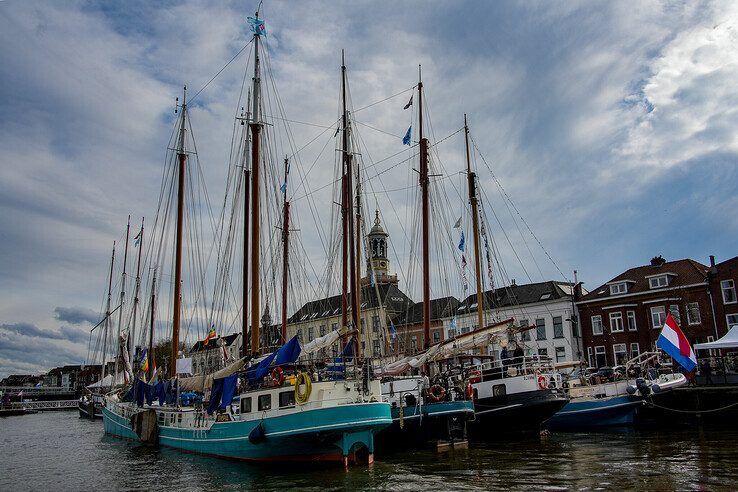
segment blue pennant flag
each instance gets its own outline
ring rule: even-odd
[[[280,189],[282,193],[286,193],[287,189],[287,183],[286,179],[282,185],[281,185]]]
[[[248,17],[247,19],[250,26],[251,30],[254,34],[258,36],[262,35],[266,35],[265,25],[263,20],[258,18]]]
[[[411,129],[412,127],[410,126],[407,131],[404,137],[403,138],[403,144],[406,145],[410,145],[411,143]]]
[[[463,252],[465,251],[465,238],[463,230],[461,233],[460,241],[458,247],[459,250]]]
[[[393,340],[397,338],[397,335],[396,328],[393,321],[391,320],[390,319],[391,325],[391,335]]]

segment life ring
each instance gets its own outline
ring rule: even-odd
[[[538,387],[542,390],[548,389],[548,379],[545,375],[541,374],[538,374],[537,379]]]
[[[428,397],[434,402],[438,402],[444,399],[446,394],[446,390],[439,384],[434,384],[428,391]]]
[[[312,387],[311,384],[311,380],[308,374],[304,372],[300,372],[297,376],[295,383],[295,400],[298,404],[302,405],[308,402],[311,392]],[[303,383],[305,387],[305,391],[303,393],[300,389]]]
[[[481,382],[481,378],[482,376],[480,371],[476,370],[471,372],[470,371],[469,377],[469,379],[468,377],[470,383],[477,383]]]
[[[271,378],[272,380],[273,386],[280,386],[284,383],[285,379],[284,372],[282,368],[278,366],[274,368],[271,374]]]
[[[468,400],[473,400],[474,392],[473,388],[471,383],[468,383],[466,389],[466,395]]]

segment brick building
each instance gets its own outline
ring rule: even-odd
[[[667,315],[670,311],[692,344],[712,340],[715,334],[708,278],[708,267],[691,259],[667,261],[660,256],[652,259],[650,264],[629,269],[578,299],[576,303],[581,321],[585,359],[591,367],[619,365],[643,352],[653,350]]]
[[[714,256],[710,256],[711,264],[708,275],[709,279],[711,300],[714,311],[714,319],[715,339],[719,338],[725,335],[731,327],[738,326],[738,298],[737,294],[738,282],[738,256],[716,264],[715,265]]]
[[[401,313],[395,321],[396,329],[396,336],[391,339],[389,349],[390,353],[405,354],[413,354],[423,350],[425,346],[425,340],[423,326],[423,301],[410,306],[406,312]],[[460,304],[459,300],[453,296],[430,300],[430,309],[431,315],[429,344],[439,343],[447,338],[444,327],[444,320],[454,315]]]

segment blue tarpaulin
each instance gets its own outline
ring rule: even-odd
[[[277,351],[276,360],[276,365],[280,365],[294,363],[298,358],[301,352],[300,344],[296,335],[284,345]]]
[[[236,390],[238,375],[234,374],[223,379],[222,388],[222,393],[221,400],[219,408],[225,408],[230,405],[233,399]]]
[[[207,410],[207,414],[212,415],[215,410],[219,406],[222,394],[223,394],[223,385],[224,379],[214,379],[212,384],[209,405]]]
[[[253,385],[256,384],[268,374],[269,368],[276,356],[276,352],[271,354],[265,359],[255,366],[254,366],[247,371],[247,377],[249,384]]]
[[[143,407],[144,401],[150,406],[155,395],[155,386],[149,385],[140,379],[136,379],[134,386],[134,396],[136,403],[138,407]]]

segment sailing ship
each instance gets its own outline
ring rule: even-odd
[[[187,166],[192,150],[188,148],[186,135],[191,133],[185,91],[177,124],[176,167],[177,204],[176,213],[171,353],[168,374],[174,383],[168,385],[161,380],[154,387],[137,378],[132,387],[107,395],[103,415],[105,432],[114,436],[158,444],[191,452],[229,458],[260,461],[335,460],[348,464],[349,460],[373,462],[374,434],[391,423],[390,406],[382,398],[380,384],[371,374],[359,353],[342,358],[339,369],[324,378],[312,371],[316,366],[298,360],[303,350],[296,338],[286,341],[283,328],[281,348],[269,354],[261,354],[260,318],[261,300],[261,203],[262,171],[268,171],[266,152],[262,145],[267,124],[263,119],[260,40],[265,33],[264,24],[257,14],[252,18],[254,70],[249,114],[240,118],[247,128],[244,149],[250,146],[250,169],[243,165],[244,213],[243,282],[243,356],[234,364],[208,377],[178,378],[178,360],[182,305],[182,285],[183,217],[185,213]],[[179,392],[187,387],[210,392],[208,410],[184,405]],[[154,331],[155,288],[152,289],[150,341]],[[289,207],[284,206],[283,232],[289,231]],[[287,285],[287,258],[285,253],[284,264],[284,293]],[[157,376],[149,372],[147,380],[152,383]],[[151,341],[148,353],[153,356]]]

